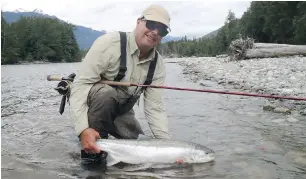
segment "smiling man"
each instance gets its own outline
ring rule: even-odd
[[[83,147],[82,154],[83,158],[94,158],[99,161],[103,153],[98,147],[95,142],[97,138],[108,138],[108,134],[121,139],[136,139],[143,132],[137,120],[134,115],[133,107],[137,102],[142,93],[144,97],[144,111],[145,115],[153,134],[157,138],[171,138],[168,129],[168,121],[163,103],[161,89],[134,87],[116,86],[112,86],[100,83],[103,80],[107,80],[143,84],[164,85],[166,72],[163,60],[160,54],[157,52],[156,47],[164,37],[168,34],[170,25],[170,19],[168,11],[159,5],[150,5],[137,20],[137,25],[133,32],[124,33],[122,32],[114,32],[106,34],[100,37],[95,41],[84,59],[71,87],[70,103],[71,113],[74,120],[74,127]]]

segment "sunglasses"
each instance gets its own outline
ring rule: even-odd
[[[147,28],[152,31],[156,29],[157,29],[160,36],[163,37],[164,37],[169,33],[168,28],[167,26],[161,23],[154,21],[149,21],[151,20],[142,19],[146,21],[146,28]]]

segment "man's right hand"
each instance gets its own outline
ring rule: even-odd
[[[91,128],[87,128],[82,132],[80,136],[81,142],[82,145],[85,151],[89,153],[100,153],[101,149],[99,147],[96,143],[96,140],[101,138],[98,132]]]

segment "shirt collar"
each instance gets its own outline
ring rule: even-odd
[[[130,50],[133,55],[137,50],[139,51],[136,41],[136,39],[135,30],[133,30],[131,34],[130,32],[129,40]]]
[[[132,54],[136,53],[137,55],[138,57],[140,53],[140,51],[138,47],[136,41],[136,39],[135,28],[130,35],[129,37],[130,49],[130,50]],[[141,61],[138,62],[141,63],[142,63],[153,60],[155,58],[155,54],[156,48],[155,46],[151,51],[149,56],[148,58]]]

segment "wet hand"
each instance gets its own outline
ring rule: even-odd
[[[87,128],[82,132],[80,136],[81,140],[81,143],[85,151],[89,153],[100,153],[101,149],[99,147],[96,143],[96,140],[101,138],[98,132],[91,128]]]

